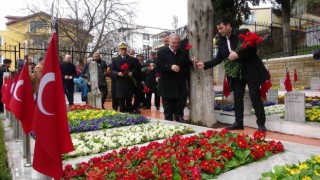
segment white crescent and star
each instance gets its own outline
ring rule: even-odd
[[[11,85],[10,93],[12,94],[14,90],[15,82]]]
[[[22,100],[17,96],[17,92],[19,87],[24,84],[24,80],[19,80],[16,85],[16,86],[14,90],[13,96],[16,100],[21,102]]]
[[[55,115],[53,114],[48,112],[44,109],[42,101],[42,97],[45,86],[50,82],[56,81],[55,80],[55,74],[52,72],[48,72],[50,73],[46,73],[42,78],[40,82],[39,90],[38,92],[37,103],[40,111],[44,114],[49,116],[50,115]]]

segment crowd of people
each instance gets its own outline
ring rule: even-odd
[[[233,29],[230,21],[226,18],[222,18],[216,23],[218,31],[221,36],[218,45],[218,52],[216,57],[209,61],[203,63],[194,57],[190,59],[187,46],[188,42],[187,36],[182,40],[178,34],[172,33],[167,33],[163,35],[162,39],[164,46],[156,51],[151,51],[149,55],[149,59],[145,60],[143,54],[136,54],[132,48],[129,50],[126,42],[120,42],[118,46],[118,55],[112,58],[110,66],[102,59],[99,53],[94,53],[92,57],[87,58],[86,64],[81,68],[73,64],[70,55],[65,55],[64,61],[60,63],[64,89],[69,105],[73,105],[73,96],[75,89],[75,82],[80,84],[79,77],[83,86],[88,88],[81,89],[83,99],[86,100],[86,95],[90,90],[90,80],[89,65],[91,61],[95,61],[98,66],[98,86],[99,90],[102,94],[101,99],[103,109],[108,94],[108,90],[106,78],[108,75],[111,79],[112,108],[117,111],[132,113],[141,113],[140,108],[151,109],[151,98],[154,93],[154,106],[159,110],[161,101],[163,106],[165,119],[171,121],[185,122],[184,115],[184,109],[190,92],[190,68],[198,68],[209,69],[223,62],[226,58],[231,61],[237,61],[241,63],[241,73],[236,77],[228,77],[229,85],[234,92],[235,114],[235,123],[225,128],[232,130],[239,129],[243,129],[243,98],[246,85],[248,86],[250,96],[257,119],[258,130],[266,132],[265,121],[266,119],[260,93],[260,85],[270,78],[268,73],[257,53],[257,48],[247,48],[247,50],[236,52],[236,45],[239,41],[239,34],[246,34],[247,30],[239,30]],[[36,94],[39,85],[44,58],[40,58],[38,66],[29,61],[30,71],[30,76],[34,85],[34,91]],[[7,72],[12,60],[5,59],[0,69],[1,81],[2,81],[3,72]]]

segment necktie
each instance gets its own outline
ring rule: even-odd
[[[231,50],[231,46],[229,37],[227,37],[227,43],[229,52],[233,51]]]
[[[122,59],[125,60],[126,58],[126,56],[122,56]]]

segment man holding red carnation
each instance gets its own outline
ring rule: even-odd
[[[137,73],[135,62],[134,58],[128,55],[127,54],[127,45],[125,42],[121,42],[118,47],[119,49],[119,56],[112,59],[111,68],[111,73],[110,75],[115,78],[116,82],[116,98],[118,99],[120,110],[120,112],[129,112],[129,113],[133,112],[132,101],[133,94],[135,85],[136,82],[134,82],[133,77],[135,73]]]
[[[204,68],[205,70],[213,67],[223,62],[229,61],[229,63],[238,63],[238,73],[234,76],[230,77],[226,72],[229,84],[234,92],[235,118],[235,123],[226,127],[229,130],[240,130],[244,129],[243,123],[244,113],[244,105],[243,100],[246,84],[249,88],[249,92],[252,103],[257,119],[258,130],[265,132],[267,131],[265,124],[266,118],[260,92],[260,86],[270,78],[270,76],[263,63],[257,54],[256,44],[262,39],[257,38],[247,30],[234,30],[231,25],[231,22],[226,18],[222,18],[217,21],[217,28],[221,36],[219,40],[217,56],[210,61],[204,62],[197,62],[198,68]]]

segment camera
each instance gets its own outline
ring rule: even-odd
[[[313,55],[313,59],[316,60],[320,60],[320,49],[316,49],[315,51],[314,49]]]

